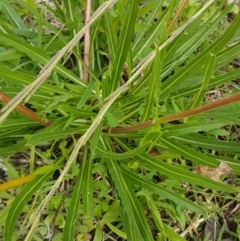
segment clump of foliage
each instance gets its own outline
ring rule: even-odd
[[[100,0],[92,1],[91,16],[84,24],[84,10],[90,6],[88,1],[71,1],[63,0],[61,5],[54,0],[52,5],[37,4],[30,0],[2,0],[0,4],[1,27],[0,32],[0,65],[2,110],[0,120],[0,152],[10,180],[0,185],[1,192],[0,196],[6,205],[0,212],[0,228],[5,240],[80,240],[134,240],[138,241],[167,240],[196,240],[202,235],[203,224],[198,233],[188,223],[202,223],[216,213],[221,219],[224,205],[230,202],[234,204],[240,189],[235,175],[222,175],[220,180],[214,180],[196,171],[196,167],[202,166],[217,169],[221,162],[227,164],[236,175],[240,174],[239,163],[239,135],[233,132],[239,122],[239,105],[240,93],[230,83],[239,77],[240,69],[230,64],[240,54],[240,13],[229,23],[226,18],[235,3],[226,6],[226,1],[182,1]],[[223,226],[218,239],[231,235],[238,237],[239,224],[236,220],[234,232]],[[19,171],[11,160],[21,160],[26,158],[30,161],[27,166],[20,165]],[[210,93],[215,93],[218,99],[213,101]]]

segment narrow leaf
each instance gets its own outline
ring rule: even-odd
[[[143,145],[126,152],[122,153],[117,153],[111,152],[107,150],[104,150],[103,147],[99,147],[99,145],[96,149],[96,152],[101,156],[105,158],[108,158],[116,160],[127,159],[135,156],[142,153],[146,150],[149,145],[149,143]]]
[[[118,164],[110,160],[108,160],[107,164],[112,178],[115,184],[118,194],[122,201],[125,210],[128,216],[132,223],[136,233],[142,237],[142,240],[147,241],[153,241],[146,219],[142,212],[142,210],[138,201],[132,189],[131,190],[131,185],[128,185],[128,184],[122,175],[121,171],[119,169]]]
[[[87,146],[85,146],[84,151],[83,161],[81,166],[80,167],[79,173],[78,175],[76,184],[75,184],[70,205],[68,211],[65,225],[63,231],[63,240],[74,240],[75,228],[75,224],[77,216],[79,209],[81,193],[83,182],[84,178],[83,180],[86,164],[87,157],[88,153],[88,149]]]
[[[136,20],[138,8],[138,5],[139,1],[137,0],[133,0],[129,2],[129,10],[126,16],[126,18],[122,29],[121,34],[119,41],[119,45],[117,50],[116,53],[116,58],[113,65],[113,69],[111,81],[112,81],[111,86],[111,93],[119,86],[120,82],[120,77],[123,67],[124,64],[126,60],[131,43],[132,38],[134,33],[134,28]]]
[[[200,105],[201,105],[202,100],[204,97],[207,90],[208,84],[210,80],[213,70],[215,64],[216,56],[210,53],[208,56],[207,56],[205,65],[204,65],[202,73],[203,77],[201,88],[200,87],[199,92],[191,106],[191,108],[194,108]]]
[[[4,240],[8,241],[12,240],[12,236],[14,232],[14,227],[17,220],[23,208],[34,194],[35,193],[39,190],[40,190],[41,186],[44,184],[51,174],[52,173],[49,173],[44,175],[38,176],[36,177],[33,182],[27,184],[25,188],[17,195],[12,203],[6,219],[4,233]]]
[[[207,213],[206,209],[192,202],[187,199],[180,196],[173,192],[151,182],[143,179],[129,172],[122,168],[121,169],[121,170],[128,180],[132,182],[157,194],[162,198],[166,198],[173,201],[174,202],[189,210],[203,214],[204,214],[206,217]]]
[[[88,156],[89,157],[82,160],[87,163],[83,163],[84,167],[83,184],[83,212],[84,216],[90,218],[94,218],[93,211],[94,206],[93,199],[93,181],[92,172],[93,158],[91,155],[90,157]]]
[[[34,178],[35,180],[36,175],[30,174],[31,175],[24,176],[16,179],[10,180],[1,184],[0,185],[0,191],[6,190],[11,188],[19,186],[32,181]]]

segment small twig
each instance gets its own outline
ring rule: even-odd
[[[195,222],[190,224],[189,227],[184,230],[180,235],[181,237],[185,237],[192,229],[197,229],[199,225],[205,221],[205,218],[201,218],[195,221]],[[177,232],[177,230],[174,231]]]
[[[90,33],[90,28],[89,26],[84,35],[84,62],[88,68],[89,67],[90,67]],[[87,24],[90,18],[91,12],[91,0],[87,0],[86,4],[85,17],[85,24]],[[83,80],[86,84],[87,83],[89,82],[89,75],[86,67],[85,69],[84,67],[83,72]]]
[[[52,124],[51,121],[48,120],[42,121],[40,117],[35,113],[26,107],[20,104],[18,104],[15,109],[19,112],[23,114],[31,119],[36,121],[42,124],[42,125],[49,126]],[[1,100],[6,103],[9,103],[11,100],[11,98],[3,92],[1,90],[0,93],[0,100]]]
[[[188,0],[183,0],[177,11],[174,16],[172,20],[168,26],[167,31],[170,32],[170,31],[177,20],[179,16],[183,10],[185,6],[188,2]]]

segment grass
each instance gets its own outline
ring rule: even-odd
[[[4,1],[0,2],[0,72],[1,80],[0,153],[5,171],[9,179],[0,184],[2,207],[0,211],[0,232],[3,240],[139,240],[208,240],[209,235],[213,235],[211,223],[216,223],[220,226],[216,231],[214,241],[230,237],[234,240],[239,238],[238,204],[239,200],[239,135],[237,131],[239,124],[239,104],[240,94],[235,84],[240,72],[234,65],[240,53],[239,30],[240,13],[230,22],[226,17],[235,4],[226,5],[226,1],[146,1],[71,1],[63,0],[61,6],[54,0],[52,5],[37,4],[30,0]],[[219,93],[214,101],[210,93]]]

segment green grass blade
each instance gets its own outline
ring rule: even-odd
[[[27,184],[25,188],[17,195],[12,203],[6,219],[5,227],[4,232],[4,240],[8,241],[12,241],[12,236],[14,232],[14,227],[17,220],[24,206],[25,205],[26,205],[29,200],[41,187],[44,184],[51,174],[52,173],[49,173],[44,175],[38,176],[31,182]]]
[[[16,50],[8,50],[0,52],[0,60],[1,62],[5,61],[14,60],[21,60],[19,59],[25,55],[21,53],[20,53]]]
[[[118,235],[120,237],[124,239],[126,239],[127,238],[125,233],[120,230],[113,225],[109,222],[108,221],[104,221],[104,222],[108,227],[109,229],[110,227],[111,231]]]
[[[74,190],[73,190],[71,202],[69,207],[65,225],[63,231],[63,240],[74,240],[75,228],[75,224],[77,216],[80,203],[80,199],[82,191],[83,184],[84,178],[84,174],[87,162],[88,154],[88,150],[87,146],[85,146],[83,154],[83,159],[82,164],[80,167],[79,173],[78,175],[76,184],[74,186]]]
[[[219,86],[224,84],[230,81],[238,78],[240,74],[240,68],[235,69],[225,74],[217,76],[210,81],[209,85],[209,89],[211,89],[215,87],[215,86]],[[201,83],[199,83],[193,86],[188,88],[184,88],[183,90],[178,91],[178,94],[180,97],[185,96],[189,96],[193,94],[197,93],[201,85]]]
[[[237,154],[234,158],[233,160],[233,158],[225,157],[221,156],[219,160],[220,160],[226,163],[230,167],[234,170],[235,174],[239,175],[240,173],[240,165]],[[217,160],[219,157],[220,156],[214,155],[214,156]]]
[[[112,19],[111,14],[110,12],[106,12],[103,16],[105,29],[108,41],[109,49],[109,57],[111,62],[113,63],[116,58],[116,44],[117,40],[116,38],[116,34],[112,26],[113,26],[113,22]],[[102,3],[105,1],[101,0],[101,4]]]
[[[88,155],[88,158],[82,160],[87,163],[82,164],[84,165],[83,186],[83,197],[82,195],[83,201],[83,213],[86,218],[94,218],[93,211],[94,206],[93,201],[93,180],[92,173],[93,157],[91,156],[89,157]]]
[[[21,128],[28,127],[32,127],[40,125],[34,121],[28,119],[28,118],[17,116],[19,117],[14,116],[16,117],[9,118],[7,122],[3,123],[0,127],[0,132],[2,131],[13,130],[20,127]]]
[[[103,233],[102,228],[100,224],[98,224],[96,228],[96,229],[93,241],[102,241],[103,239]]]
[[[2,2],[3,10],[8,17],[12,24],[15,28],[28,30],[28,29],[25,25],[22,20],[18,15],[13,8],[4,2]]]
[[[184,169],[180,166],[177,166],[169,164],[161,160],[168,159],[163,155],[166,158],[154,158],[151,156],[147,154],[142,154],[138,156],[136,160],[140,162],[143,166],[145,166],[149,169],[151,169],[160,172],[161,174],[183,182],[188,182],[192,184],[199,185],[203,187],[210,188],[214,190],[229,192],[237,192],[240,188],[240,187],[235,187],[226,185],[212,180],[203,176],[198,175]],[[129,147],[127,146],[118,139],[115,140],[119,143],[120,147],[121,146],[125,149],[129,150]],[[211,157],[207,157],[210,158],[214,163],[215,161],[215,166],[218,166],[219,162],[218,160]],[[158,144],[155,146],[159,145],[160,149],[162,147]],[[169,144],[169,140],[168,142],[164,142],[166,143]],[[163,135],[161,140],[164,138]],[[171,146],[171,141],[170,144]],[[197,154],[199,153],[198,151]]]
[[[146,48],[150,48],[151,46],[154,42],[159,40],[159,36],[165,31],[166,25],[167,11],[165,11],[163,15],[162,13],[161,19],[160,17],[155,24],[150,28],[145,37],[139,44],[136,48],[135,53],[135,61],[137,57],[137,56],[142,54]]]
[[[118,194],[122,201],[124,209],[132,223],[135,230],[135,231],[139,237],[142,237],[142,240],[147,241],[153,241],[149,228],[147,224],[146,219],[143,214],[139,203],[135,196],[135,195],[131,188],[131,185],[128,184],[122,175],[122,174],[118,166],[118,164],[111,160],[108,160],[107,164],[112,178],[115,184]]]
[[[0,42],[7,46],[10,46],[18,50],[22,53],[24,53],[28,56],[32,58],[36,61],[42,64],[46,64],[50,59],[50,58],[47,54],[36,48],[35,48],[29,44],[25,41],[21,40],[18,38],[11,36],[11,35],[0,32]],[[77,84],[83,87],[87,87],[86,86],[76,75],[74,75],[72,71],[68,70],[65,68],[60,64],[56,64],[54,70],[66,78],[73,81]]]
[[[142,153],[146,150],[149,145],[149,143],[142,145],[129,151],[122,153],[117,153],[111,152],[107,150],[106,150],[102,147],[97,146],[96,151],[101,157],[106,158],[110,158],[114,160],[116,160],[127,159],[135,156]]]
[[[176,91],[176,86],[179,86],[180,83],[184,83],[186,78],[186,76],[195,76],[199,74],[201,66],[205,63],[205,60],[207,56],[210,52],[214,54],[216,54],[224,48],[225,46],[234,36],[239,27],[240,15],[239,13],[230,26],[222,36],[212,44],[204,51],[197,57],[190,62],[186,67],[181,70],[176,74],[172,76],[166,81],[162,84],[161,98],[163,98],[167,96],[171,93],[175,91]]]
[[[27,145],[26,147],[26,140],[21,140],[23,141],[19,141],[17,144],[13,144],[9,146],[5,147],[1,147],[0,150],[0,155],[3,156],[9,155],[14,153],[23,151],[24,150],[28,149]]]
[[[138,156],[139,160],[144,165],[149,168],[159,171],[161,174],[183,182],[187,182],[193,184],[219,191],[224,191],[230,193],[239,192],[240,188],[240,187],[235,187],[226,185],[212,180],[203,176],[201,176],[185,170],[179,166],[174,166],[166,163],[162,161],[157,161],[157,159],[152,157],[151,156],[146,154],[143,154]]]
[[[162,234],[170,240],[173,241],[185,241],[185,239],[179,235],[170,227],[164,223],[161,219],[159,211],[157,207],[156,208],[156,204],[153,199],[150,195],[146,195],[146,199],[150,210],[156,225],[159,231],[161,231]]]
[[[1,77],[6,79],[9,83],[13,84],[13,82],[17,84],[27,85],[31,83],[37,76],[35,75],[29,75],[31,74],[26,75],[24,72],[18,71],[14,72],[8,69],[8,67],[0,64],[0,71]],[[77,97],[78,95],[68,91],[64,89],[57,86],[50,85],[50,84],[45,83],[41,85],[39,89],[42,90],[51,92],[55,92],[61,94],[73,95],[73,96]],[[50,82],[53,82],[53,80],[49,79]]]
[[[172,191],[166,189],[161,187],[160,186],[137,176],[122,168],[120,169],[129,181],[142,187],[159,195],[162,198],[166,198],[173,201],[174,202],[189,210],[200,213],[206,215],[207,215],[207,213],[206,209],[190,201],[189,200],[178,195]]]
[[[213,69],[215,64],[216,56],[210,53],[208,57],[207,55],[205,66],[204,64],[202,74],[203,75],[203,79],[201,87],[199,90],[199,92],[193,102],[191,106],[191,109],[196,107],[200,105],[201,105],[202,100],[204,97],[207,90],[208,84],[210,80],[211,76],[213,72]]]
[[[158,104],[159,86],[159,79],[161,75],[161,66],[162,68],[161,61],[161,57],[163,57],[157,47],[156,48],[156,56],[154,60],[152,69],[152,73],[148,82],[148,90],[147,94],[145,98],[145,104],[142,118],[142,122],[143,122],[147,121],[150,117],[152,110],[153,112],[152,108],[154,105],[154,101],[156,105],[156,109],[158,108]],[[155,113],[157,112],[156,110]]]
[[[205,148],[211,150],[215,150],[224,151],[230,153],[236,153],[234,154],[240,153],[240,151],[239,144],[234,142],[225,141],[213,140],[201,137],[202,136],[194,137],[196,136],[186,135],[188,136],[178,137],[174,137],[172,138],[180,141],[182,141],[181,142],[190,144],[191,146]]]
[[[103,127],[102,121],[99,126],[98,126],[91,139],[90,147],[91,151],[91,154],[94,156],[100,137],[101,139],[102,129],[102,125]]]
[[[225,66],[234,59],[239,57],[240,51],[240,42],[236,42],[227,48],[217,54],[216,63],[217,63],[214,69],[216,71],[220,69],[220,68]]]
[[[175,152],[184,157],[192,161],[201,165],[209,166],[214,167],[218,166],[219,163],[220,162],[215,159],[207,156],[204,154],[182,144],[173,140],[171,139],[173,138],[166,138],[162,137],[160,141],[162,143],[167,146],[170,150]]]
[[[89,98],[94,88],[94,81],[91,79],[88,85],[86,90],[82,96],[82,97],[77,105],[77,109],[81,109],[87,101]]]
[[[134,33],[134,28],[137,15],[138,7],[138,0],[132,0],[129,4],[129,10],[122,29],[120,38],[118,48],[116,52],[116,58],[113,64],[113,68],[111,82],[111,94],[120,84],[120,77],[122,72],[123,66],[125,62],[131,45],[131,41]]]
[[[217,129],[230,124],[232,123],[229,121],[221,121],[212,120],[214,121],[209,121],[205,122],[203,121],[199,122],[187,123],[176,125],[174,127],[174,125],[166,129],[162,129],[167,131],[164,135],[168,136],[166,137],[176,136],[180,136],[192,133],[197,133],[202,131],[207,132],[211,130]]]
[[[87,128],[77,127],[78,128],[73,128],[65,130],[63,130],[59,131],[59,130],[48,132],[48,130],[47,130],[44,132],[35,134],[29,137],[28,138],[27,145],[34,145],[32,146],[38,145],[44,142],[49,141],[58,140],[67,136],[71,136],[73,134],[84,133],[84,130],[85,132]]]
[[[219,24],[229,11],[229,7],[227,7],[216,19],[216,15],[214,12],[212,15],[202,26],[201,24],[201,20],[202,22],[201,16],[197,19],[190,25],[187,28],[184,33],[177,38],[168,46],[165,61],[163,61],[167,64],[171,62],[172,60],[172,56],[174,56],[175,61],[172,63],[170,69],[168,66],[167,71],[164,75],[171,73],[171,71],[175,69],[174,68],[178,66],[186,59],[207,39],[208,35],[212,33],[214,30]],[[219,11],[220,13],[220,8]]]
[[[146,33],[149,29],[149,28],[154,20],[154,19],[159,11],[161,10],[162,6],[162,0],[157,1],[153,6],[152,4],[152,10],[149,15],[149,10],[147,11],[148,15],[145,21],[144,22],[144,26],[137,32],[136,37],[134,41],[132,49],[133,49],[134,52],[139,43],[143,40]],[[140,9],[139,11],[141,11]]]
[[[136,233],[132,223],[129,218],[126,212],[124,212],[123,217],[124,215],[123,219],[124,229],[127,235],[127,240],[130,241],[139,241],[139,239]]]

